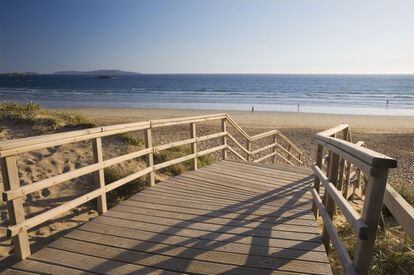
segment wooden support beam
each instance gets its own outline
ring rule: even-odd
[[[388,173],[388,169],[382,169],[377,177],[368,176],[368,181],[362,214],[362,218],[368,226],[368,237],[366,240],[358,239],[357,242],[353,262],[359,274],[363,275],[368,273],[371,262],[376,236],[378,225],[380,220],[380,216],[383,203],[384,195],[386,189]]]
[[[287,152],[288,150],[287,158],[290,162],[291,160],[291,153],[292,147],[289,143],[288,145]]]
[[[323,146],[321,145],[317,145],[317,149],[316,156],[315,161],[316,159],[316,166],[320,168],[322,168],[323,150]],[[319,197],[320,187],[320,183],[319,176],[318,178],[315,174],[314,183],[314,188],[315,190]],[[313,200],[312,209],[312,210],[315,216],[315,218],[318,218],[318,209],[314,201]]]
[[[195,156],[193,160],[193,169],[196,170],[198,169],[198,165],[197,148],[197,141],[194,141],[191,146],[191,153],[195,155]],[[190,130],[191,138],[196,139],[196,125],[195,123],[191,123],[190,126]]]
[[[329,181],[333,183],[335,186],[337,185],[339,168],[339,164],[340,160],[339,155],[336,154],[331,152],[330,154],[329,165]],[[335,203],[334,201],[329,194],[325,188],[325,201],[326,209],[328,213],[331,220],[333,219],[335,208]],[[328,232],[326,227],[324,226],[322,234],[322,236],[325,246],[326,250],[329,251],[330,247],[330,241]]]
[[[228,137],[224,136],[222,138],[222,143],[225,147],[226,146],[222,151],[222,158],[223,160],[227,159],[227,150],[226,152],[227,146],[227,138]],[[222,122],[221,124],[222,132],[227,132],[227,120],[228,119],[224,118],[220,121]]]
[[[248,162],[252,161],[252,155],[251,157],[250,153],[252,149],[252,142],[250,140],[246,139],[247,147],[247,149],[249,153],[245,154],[247,155],[247,161],[250,161]]]
[[[273,135],[273,144],[276,144],[277,143],[277,139],[276,135]],[[276,163],[276,154],[275,154],[272,159],[272,162],[275,163]],[[273,153],[276,153],[276,146],[273,146]]]
[[[151,129],[146,129],[145,136],[145,144],[146,148],[153,148],[152,137],[152,133]],[[154,168],[153,151],[151,151],[147,156],[147,167]],[[148,180],[149,186],[154,186],[155,184],[155,175],[154,171],[153,171],[148,174]]]
[[[97,207],[98,213],[102,214],[106,212],[107,210],[107,206],[106,193],[102,190],[104,190],[105,186],[105,181],[104,170],[102,166],[103,162],[102,143],[101,138],[97,138],[92,140],[93,156],[94,162],[99,164],[102,168],[101,168],[94,173],[95,182],[97,187],[103,191],[102,193],[97,199]]]
[[[4,190],[11,190],[16,189],[20,187],[17,163],[16,156],[8,156],[0,159],[0,165],[2,174],[2,178]],[[7,202],[7,206],[9,218],[9,222],[10,226],[12,226],[23,223],[25,220],[25,216],[23,204],[23,200],[21,197]],[[16,255],[20,259],[25,259],[31,254],[29,240],[27,230],[23,230],[18,234],[12,237],[12,241],[14,246]]]

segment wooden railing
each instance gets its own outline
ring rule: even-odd
[[[395,219],[402,227],[407,235],[414,241],[414,208],[388,183],[385,190],[384,199],[384,204],[391,213]],[[356,189],[357,190],[360,189],[359,194],[355,194],[362,198],[365,194],[364,186],[360,185],[363,174],[357,171],[354,184],[353,185],[353,192],[348,194],[354,195]],[[363,141],[358,141],[356,144],[360,146],[367,147]],[[348,198],[348,195],[344,193],[345,198]]]
[[[98,212],[103,213],[107,211],[106,193],[140,177],[147,176],[150,187],[155,184],[155,171],[177,163],[192,160],[193,169],[197,169],[197,159],[204,155],[220,151],[223,159],[227,159],[227,152],[229,151],[242,160],[258,162],[274,157],[291,164],[302,164],[302,153],[297,146],[277,130],[270,131],[256,136],[250,136],[226,114],[215,114],[202,116],[155,120],[142,122],[102,127],[7,141],[0,142],[0,161],[4,188],[3,199],[7,203],[9,218],[9,225],[5,230],[12,239],[16,254],[20,259],[24,259],[31,254],[27,230],[32,228],[48,221],[72,209],[95,199],[98,201]],[[32,151],[91,139],[93,148],[93,164],[35,182],[24,186],[20,186],[17,162],[17,155]],[[92,173],[95,175],[97,189],[35,216],[25,219],[25,213],[23,205],[23,197],[34,192]],[[145,142],[145,148],[141,150],[108,159],[103,158],[102,138],[124,133],[144,130]],[[184,124],[190,124],[190,138],[162,145],[153,146],[152,130],[156,128]],[[123,162],[145,156],[147,167],[123,178],[110,183],[105,183],[104,169]],[[174,147],[184,145],[191,145],[191,154],[160,163],[154,164],[154,153]],[[221,120],[221,132],[197,137],[196,132],[196,123]],[[270,136],[274,138],[273,143],[255,151],[251,151],[252,142]],[[199,143],[214,138],[221,138],[221,145],[201,151],[197,148]],[[227,129],[228,124],[247,141],[247,150]],[[246,159],[227,143],[228,138],[247,155]],[[253,159],[256,154],[266,150],[273,150],[273,152],[257,159]],[[278,137],[288,144],[288,148],[284,148],[281,144],[276,141]],[[287,158],[278,152],[278,148],[287,154]]]
[[[397,166],[396,160],[361,146],[362,143],[356,144],[352,143],[350,129],[347,124],[343,124],[315,135],[317,145],[316,164],[312,167],[315,175],[314,187],[311,191],[313,198],[313,209],[316,216],[322,216],[324,224],[322,235],[326,248],[330,249],[331,240],[339,259],[346,274],[367,274],[368,272],[372,255],[383,202],[387,184],[388,170]],[[356,234],[356,248],[352,261],[340,238],[332,221],[337,206]],[[366,180],[364,203],[361,216],[347,200],[349,187],[352,176],[352,169],[354,169],[354,175],[360,180],[363,174]],[[319,194],[321,183],[324,188],[324,203]],[[326,165],[324,165],[324,149],[328,151]]]

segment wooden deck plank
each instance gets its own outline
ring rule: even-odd
[[[283,217],[287,215],[295,215],[299,218],[314,220],[314,217],[312,217],[312,211],[305,209],[293,209],[289,207],[267,207],[258,205],[256,208],[254,205],[239,203],[231,205],[225,204],[226,203],[211,202],[204,200],[195,200],[190,198],[186,198],[174,196],[169,196],[161,194],[153,194],[145,193],[138,197],[133,197],[129,199],[135,201],[147,201],[156,203],[159,201],[171,203],[174,205],[176,203],[177,206],[186,206],[197,205],[205,207],[209,207],[210,206],[214,209],[223,211],[240,213],[241,212],[256,214],[261,215],[270,215],[273,213]],[[298,212],[302,215],[297,215]],[[285,201],[284,206],[286,203],[286,199]]]
[[[207,185],[211,184],[216,186],[216,188],[221,187],[232,188],[239,192],[262,194],[266,192],[270,192],[277,193],[278,191],[282,193],[301,195],[302,197],[311,198],[306,194],[307,186],[310,180],[295,183],[290,185],[286,184],[281,185],[277,185],[277,182],[273,180],[266,186],[252,185],[251,183],[255,179],[245,179],[238,177],[233,177],[229,175],[219,174],[201,170],[199,174],[195,175],[185,175],[185,179],[189,180],[198,181],[203,183]],[[183,180],[180,176],[177,180]],[[233,184],[237,180],[237,185]]]
[[[8,274],[22,274],[45,273],[48,268],[56,273],[69,274],[91,273],[122,274],[128,273],[149,274],[187,273],[208,274],[224,273],[235,274],[331,274],[331,268],[311,210],[311,197],[308,192],[309,187],[313,180],[310,170],[297,167],[280,165],[272,166],[233,161],[223,161],[198,170],[189,172],[167,180],[137,194],[84,225],[53,242],[10,269]]]
[[[103,216],[95,220],[91,221],[91,223],[95,223],[111,225],[129,229],[133,229],[152,232],[159,232],[165,234],[182,236],[194,238],[199,238],[209,240],[228,241],[246,244],[253,244],[286,248],[292,248],[304,250],[313,250],[324,251],[323,245],[319,238],[315,237],[312,241],[293,240],[282,238],[274,238],[260,237],[246,234],[244,235],[227,232],[214,232],[205,230],[197,229],[180,228],[152,223],[146,223]]]
[[[133,239],[114,236],[108,237],[104,235],[89,232],[75,231],[67,236],[67,238],[89,243],[108,246],[125,249],[129,251],[133,251],[145,253],[152,253],[158,255],[177,257],[192,260],[202,261],[254,268],[277,270],[292,271],[303,273],[307,273],[308,269],[319,270],[322,274],[326,273],[326,269],[320,269],[321,265],[317,262],[292,259],[285,259],[278,257],[277,253],[273,255],[263,256],[258,256],[250,254],[239,254],[232,251],[228,252],[216,251],[216,246],[212,245],[207,246],[208,250],[191,247],[184,247],[143,242]]]
[[[246,267],[198,260],[167,256],[160,254],[156,254],[119,248],[112,246],[103,245],[86,241],[85,240],[81,241],[65,238],[61,238],[48,246],[64,251],[68,251],[82,255],[86,255],[97,256],[104,259],[113,260],[124,263],[137,264],[153,268],[173,271],[177,272],[205,274],[217,274],[227,272],[231,272],[237,269],[237,274],[262,274],[267,271],[263,269]]]
[[[211,176],[216,175],[223,179],[232,179],[236,178],[243,183],[248,183],[241,185],[251,186],[252,179],[255,183],[254,187],[258,189],[252,189],[254,190],[273,190],[276,186],[287,187],[291,187],[291,189],[300,189],[304,187],[306,182],[311,181],[311,176],[290,178],[270,177],[248,174],[250,173],[245,173],[245,169],[236,170],[232,171],[213,167],[208,167],[196,174],[202,176],[200,175],[210,174]],[[186,174],[182,176],[187,176]],[[237,187],[238,185],[234,186]]]
[[[236,163],[226,162],[218,166],[210,165],[207,169],[219,169],[225,171],[247,171],[254,175],[270,177],[274,179],[288,180],[292,180],[309,176],[310,174],[309,172],[305,174],[298,172],[292,172],[288,170],[287,171],[279,170],[271,169],[263,169],[257,166],[253,166],[250,164],[244,165]]]
[[[112,211],[104,214],[105,216],[124,219],[125,220],[137,221],[147,223],[152,223],[182,228],[201,229],[216,232],[231,232],[237,234],[253,234],[256,236],[262,236],[273,237],[273,235],[277,236],[280,238],[303,240],[312,240],[318,235],[315,231],[309,232],[299,231],[301,228],[294,230],[289,230],[289,226],[265,224],[260,227],[256,227],[238,226],[243,224],[240,221],[233,225],[226,223],[211,223],[208,219],[196,220],[190,219],[188,220],[175,218],[166,218],[148,215],[144,215],[126,212]],[[269,235],[269,229],[273,231]]]
[[[218,217],[223,219],[238,220],[244,220],[248,222],[253,221],[263,221],[266,217],[270,222],[282,224],[297,225],[316,227],[316,221],[312,220],[298,219],[292,219],[288,217],[274,216],[270,215],[264,215],[248,214],[229,212],[217,210],[213,210],[209,211],[204,208],[198,207],[193,208],[187,207],[180,207],[166,203],[162,202],[155,204],[142,201],[138,201],[126,200],[128,201],[121,202],[120,205],[131,206],[135,208],[139,208],[143,210],[160,210],[157,212],[165,212],[163,211],[174,212],[170,215],[175,215],[175,213],[182,214],[180,213],[188,214],[192,214],[201,216],[214,217]]]
[[[225,204],[201,202],[194,203],[194,201],[174,198],[168,197],[161,195],[146,194],[139,197],[133,197],[128,200],[135,202],[146,202],[151,203],[151,202],[159,204],[169,205],[199,209],[205,209],[207,210],[224,212],[241,214],[242,213],[261,216],[264,215],[276,215],[276,217],[284,217],[294,215],[300,219],[314,220],[314,216],[312,219],[312,212],[307,210],[296,209],[292,209],[287,207],[272,208],[268,209],[264,208],[254,208],[249,208],[242,204],[226,206]],[[301,214],[300,216],[296,215],[299,211]]]
[[[309,209],[307,206],[311,205],[308,201],[300,200],[299,196],[292,195],[292,196],[287,195],[283,196],[283,194],[264,196],[262,197],[258,196],[254,199],[245,200],[226,198],[215,198],[207,194],[203,193],[203,197],[200,197],[200,191],[195,190],[194,192],[188,191],[187,192],[179,190],[175,190],[173,186],[171,188],[167,187],[165,189],[167,190],[149,190],[143,191],[143,195],[160,195],[167,198],[177,199],[181,199],[185,196],[186,199],[191,201],[203,203],[215,203],[223,205],[238,205],[242,203],[248,204],[253,207],[264,209],[278,209],[282,204],[284,208],[290,207],[288,208],[295,210],[302,210]],[[272,199],[277,200],[277,204],[271,201]]]
[[[136,263],[132,264],[118,259],[117,257],[109,258],[101,257],[100,253],[78,253],[74,252],[69,249],[57,249],[53,247],[59,246],[60,239],[55,242],[33,254],[29,257],[35,261],[44,262],[58,266],[62,266],[74,268],[88,272],[104,274],[126,274],[130,273],[153,274],[178,274],[167,270],[162,270],[159,268],[154,268],[143,265],[140,265]],[[24,260],[21,264],[25,264]],[[77,245],[78,243],[73,244]]]
[[[182,187],[183,184],[189,192],[195,190],[199,191],[203,190],[203,192],[211,193],[218,196],[234,197],[239,198],[251,198],[258,195],[263,194],[263,192],[258,192],[254,193],[248,192],[241,190],[235,189],[237,190],[224,190],[222,189],[232,188],[228,184],[232,181],[227,182],[221,178],[217,178],[211,177],[207,180],[203,180],[195,178],[184,177],[182,178],[177,178],[173,181],[164,182],[159,186],[174,186],[178,185],[178,187]],[[291,190],[287,188],[285,191],[288,194],[295,192],[295,196],[301,195],[302,198],[310,198],[306,196],[306,190],[302,194],[297,190]],[[192,186],[187,186],[190,184]]]
[[[266,256],[274,257],[275,253],[278,253],[277,257],[307,261],[324,262],[328,261],[325,253],[320,251],[302,250],[291,248],[281,248],[261,245],[247,244],[233,242],[210,240],[200,238],[196,240],[195,238],[176,235],[172,235],[156,232],[151,232],[125,228],[104,224],[88,223],[78,229],[81,231],[93,232],[111,236],[116,236],[133,239],[156,244],[164,244],[209,250],[211,246],[218,251],[230,252],[238,254]]]
[[[67,267],[48,263],[30,260],[25,260],[27,261],[20,262],[13,266],[13,270],[17,270],[23,272],[28,272],[32,274],[37,274],[41,273],[46,274],[44,273],[51,274],[65,274],[69,275],[82,274],[88,275],[91,274],[95,274],[79,269],[74,269],[70,267]]]
[[[300,226],[296,225],[288,225],[283,223],[279,223],[273,219],[268,219],[257,221],[250,221],[239,219],[226,219],[219,217],[215,218],[208,216],[183,213],[172,212],[168,210],[158,211],[160,210],[143,209],[140,207],[132,207],[124,205],[120,205],[112,209],[114,211],[126,212],[128,213],[137,214],[150,217],[163,218],[171,219],[173,217],[174,220],[189,221],[196,223],[201,222],[205,222],[218,225],[226,225],[247,228],[260,228],[267,229],[270,227],[279,230],[294,232],[320,233],[314,226],[308,226],[304,225]]]

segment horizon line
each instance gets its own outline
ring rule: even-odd
[[[80,71],[72,70],[63,70],[66,71],[70,71],[77,72],[81,73],[94,71],[105,70],[111,71],[116,70],[129,73],[134,74],[134,73],[144,75],[414,75],[414,72],[406,73],[347,73],[318,73],[320,72],[312,73],[269,73],[259,73],[261,72],[253,73],[255,72],[249,73],[238,73],[240,72],[224,73],[220,72],[214,73],[206,73],[198,72],[194,73],[182,72],[172,73],[158,72],[160,73],[155,72],[145,73],[134,71],[126,71],[119,69],[97,69],[95,70],[78,70]],[[12,74],[16,73],[20,74],[45,75],[53,75],[58,72],[62,72],[60,69],[59,71],[43,73],[39,73],[32,71],[20,71],[0,72],[0,75],[5,74]],[[76,73],[72,74],[66,74],[69,75],[76,75]]]

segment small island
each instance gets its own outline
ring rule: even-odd
[[[100,79],[118,79],[114,76],[108,75],[101,75],[96,78]]]

